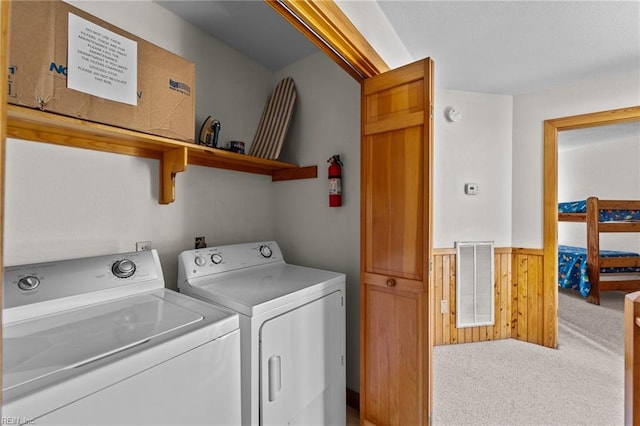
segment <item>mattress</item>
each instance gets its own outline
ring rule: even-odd
[[[640,220],[640,210],[601,210],[599,213],[599,222],[622,221],[630,221],[634,220],[636,221]],[[558,208],[559,213],[586,213],[586,200],[581,200],[579,201],[574,201],[559,203]]]
[[[570,289],[578,290],[583,297],[588,297],[591,287],[587,271],[587,249],[580,247],[558,245],[558,283],[560,287]],[[638,257],[640,254],[631,252],[620,251],[600,250],[600,257]],[[640,272],[640,268],[626,267],[622,268],[601,268],[601,272],[606,273]]]

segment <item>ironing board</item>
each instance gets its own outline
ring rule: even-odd
[[[295,85],[292,78],[288,77],[278,83],[268,100],[253,141],[249,154],[256,157],[275,160],[279,157],[281,149],[289,127],[297,95]]]

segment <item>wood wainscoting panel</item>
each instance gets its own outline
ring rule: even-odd
[[[544,298],[543,289],[543,254],[536,251],[526,251],[521,249],[513,252],[512,261],[513,279],[513,289],[517,288],[512,300],[513,308],[517,313],[516,322],[513,326],[513,337],[520,340],[543,345]]]
[[[443,345],[513,338],[542,345],[542,327],[538,324],[543,314],[543,293],[542,276],[543,255],[541,249],[503,248],[496,248],[494,254],[494,288],[495,296],[494,324],[489,326],[456,328],[456,250],[451,248],[433,249],[433,287],[434,295],[432,302],[434,345]],[[443,302],[447,305],[444,314],[442,307]]]

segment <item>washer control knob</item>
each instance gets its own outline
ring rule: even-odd
[[[33,276],[22,277],[18,282],[18,287],[23,290],[28,291],[34,290],[35,289],[39,286],[40,282],[39,278]]]
[[[127,278],[132,276],[136,270],[136,266],[134,262],[128,259],[122,259],[115,262],[112,266],[112,271],[115,276],[119,278]]]
[[[206,263],[206,258],[202,256],[198,256],[195,258],[195,262],[197,266],[204,266]]]
[[[215,253],[211,255],[211,259],[214,264],[216,265],[220,264],[223,260],[223,259],[222,255],[218,253]]]
[[[270,258],[272,255],[272,251],[270,247],[266,245],[262,245],[259,250],[261,255],[265,258]]]

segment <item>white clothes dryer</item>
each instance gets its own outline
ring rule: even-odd
[[[4,271],[3,344],[3,424],[65,425],[224,425],[239,424],[241,420],[240,385],[240,340],[238,315],[164,288],[164,280],[157,252],[149,251],[8,267]]]
[[[181,292],[235,311],[240,317],[242,365],[242,425],[344,425],[346,421],[345,344],[345,274],[287,264],[277,243],[272,241],[232,245],[186,251],[179,255],[178,285]]]

